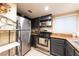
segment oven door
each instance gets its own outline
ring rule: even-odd
[[[42,46],[48,47],[48,39],[46,38],[41,38],[41,36],[38,40],[38,44]]]

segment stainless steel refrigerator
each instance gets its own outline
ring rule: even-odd
[[[18,25],[17,23],[18,27],[17,26],[18,30],[18,40],[20,43],[20,47],[18,52],[20,52],[20,55],[24,56],[22,55],[24,55],[31,49],[30,44],[31,32],[31,21],[29,19],[19,16],[18,17]]]

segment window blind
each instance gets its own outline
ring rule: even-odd
[[[77,17],[74,15],[70,15],[72,16],[64,16],[56,17],[53,22],[54,25],[53,32],[58,33],[75,33],[77,30],[76,26],[77,27],[76,23],[77,25]]]

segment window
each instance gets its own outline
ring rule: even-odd
[[[74,33],[78,30],[76,29],[77,25],[76,26],[77,22],[77,17],[75,15],[71,15],[69,16],[64,16],[56,17],[54,21],[53,20],[54,24],[54,27],[53,32],[58,33]]]

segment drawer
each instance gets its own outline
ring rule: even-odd
[[[75,49],[75,56],[79,56],[79,51],[76,51]]]
[[[53,54],[54,52],[54,54],[63,56],[64,54],[64,47],[59,45],[52,45],[51,48],[51,54]]]
[[[64,39],[56,38],[51,38],[51,42],[54,43],[59,44],[63,44],[64,46]]]

